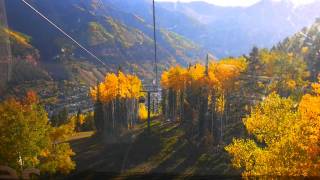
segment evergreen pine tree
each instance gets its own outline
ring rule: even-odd
[[[248,100],[252,101],[248,104],[251,104],[253,101],[254,100],[259,97],[261,96],[263,89],[262,90],[260,86],[259,88],[259,79],[260,71],[262,67],[259,56],[259,49],[256,47],[254,47],[249,55],[249,57],[246,57],[246,58],[248,62],[248,67],[246,73],[244,73],[245,79],[247,79],[244,84],[244,89],[245,89],[244,93],[246,94],[242,95],[245,97],[250,96],[250,98]],[[251,98],[254,97],[255,99],[253,99]]]
[[[80,118],[81,114],[81,111],[79,107],[76,118],[76,132],[80,132],[81,130],[81,124],[80,120],[81,116]]]

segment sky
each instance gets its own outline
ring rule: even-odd
[[[180,2],[184,2],[199,1],[203,1],[217,5],[224,6],[249,6],[254,4],[260,1],[261,0],[180,0]],[[297,5],[306,4],[314,1],[316,0],[289,0],[291,1]],[[172,2],[176,2],[179,0],[155,0],[158,1]],[[273,0],[276,1],[281,1],[279,0]]]

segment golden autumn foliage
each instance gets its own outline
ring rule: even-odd
[[[29,40],[25,37],[19,33],[6,28],[3,29],[6,34],[10,37],[12,38],[19,43],[27,47],[31,47],[30,43],[29,45]]]
[[[75,119],[74,121],[72,117],[69,122],[65,124],[61,125],[58,127],[53,128],[50,135],[52,142],[57,143],[65,141],[68,137],[72,136],[75,132],[74,130],[75,128]]]
[[[204,66],[200,64],[196,64],[192,66],[188,69],[188,72],[189,80],[194,81],[198,81],[202,79],[204,77],[205,73],[205,66]]]
[[[302,55],[303,54],[307,54],[309,52],[309,48],[307,47],[302,47],[301,50]]]
[[[262,75],[271,78],[272,81],[265,88],[270,92],[276,91],[278,93],[283,96],[287,96],[288,93],[293,93],[297,95],[302,93],[302,89],[306,87],[308,84],[306,80],[310,75],[307,69],[306,63],[299,56],[292,53],[287,53],[275,51],[262,50],[259,55],[260,60],[264,67],[263,74]]]
[[[183,91],[186,86],[186,84],[188,76],[187,71],[186,69],[181,67],[182,66],[174,66],[176,67],[172,67],[167,71],[162,74],[162,78],[161,82],[162,86],[167,88],[171,88],[177,91]]]
[[[239,58],[232,58],[222,59],[221,61],[217,62],[210,63],[209,68],[209,79],[210,79],[209,83],[212,85],[217,87],[224,92],[231,88],[234,84],[236,78],[240,76],[240,73],[246,70],[247,64],[245,58],[241,57]]]
[[[100,83],[97,89],[97,87],[93,88],[91,88],[90,93],[92,98],[95,100],[97,99],[98,88],[99,88],[100,96],[100,100],[104,103],[109,102],[113,100],[118,97],[119,98],[130,99],[132,98],[137,99],[140,97],[142,88],[142,83],[140,79],[136,76],[135,75],[125,74],[121,72],[120,71],[117,75],[113,73],[108,73],[105,78],[104,82]]]
[[[29,92],[23,102],[13,99],[6,100],[0,104],[0,135],[1,139],[0,148],[0,164],[9,166],[17,170],[22,168],[23,169],[31,167],[39,168],[43,172],[47,172],[52,173],[56,172],[67,173],[74,169],[75,165],[71,158],[74,154],[70,148],[68,143],[61,143],[65,132],[59,132],[61,128],[54,128],[49,124],[47,114],[41,105],[36,104],[37,97],[34,92]]]
[[[305,94],[299,104],[297,104],[289,98],[281,98],[276,94],[272,94],[268,97],[259,105],[253,109],[251,115],[247,117],[244,121],[245,126],[249,133],[255,136],[256,140],[250,139],[245,140],[241,139],[234,139],[232,143],[225,148],[232,157],[232,163],[237,168],[243,168],[243,176],[259,176],[263,175],[282,176],[320,176],[320,97],[319,90],[320,84],[313,84],[314,94]]]
[[[90,93],[92,98],[95,102],[95,111],[93,116],[97,134],[101,134],[105,133],[108,136],[120,135],[119,134],[133,128],[135,121],[138,117],[138,101],[140,97],[144,95],[142,92],[142,82],[136,75],[126,74],[120,71],[119,70],[117,74],[113,73],[108,73],[105,78],[104,82],[102,82],[95,87],[91,88]]]
[[[148,111],[145,105],[146,104],[139,104],[139,108],[138,112],[139,120],[141,121],[145,121],[147,119],[148,115]]]
[[[79,120],[79,124],[82,125],[84,124],[87,119],[86,118],[84,114],[80,114],[78,118]]]
[[[199,114],[198,118],[203,125],[202,121],[205,118],[203,114],[207,114],[208,106],[210,106],[211,112],[216,114],[211,116],[213,121],[213,117],[223,117],[226,109],[225,106],[229,104],[229,99],[225,97],[230,96],[230,92],[234,91],[240,87],[239,82],[240,75],[247,69],[247,60],[243,57],[239,58],[227,58],[220,61],[211,61],[205,66],[201,64],[190,65],[187,69],[180,66],[174,66],[162,73],[161,83],[163,90],[163,94],[162,107],[164,115],[171,119],[175,119],[179,118],[180,122],[190,120],[191,115],[184,115],[186,111],[192,112],[189,110],[191,109]],[[198,115],[193,113],[194,117]],[[200,130],[203,126],[201,124]]]
[[[164,71],[162,75],[161,84],[163,88],[169,89],[171,88],[176,91],[184,91],[187,85],[197,87],[208,86],[210,90],[210,88],[214,88],[222,90],[227,90],[225,89],[230,88],[233,83],[235,78],[239,77],[240,73],[244,71],[247,65],[245,58],[241,57],[239,58],[232,58],[224,59],[218,62],[210,62],[208,69],[208,73],[206,76],[206,67],[200,64],[196,64],[188,68],[182,68],[181,66],[177,66],[171,67],[168,71]]]

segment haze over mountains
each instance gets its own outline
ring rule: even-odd
[[[304,27],[312,24],[319,15],[320,1],[315,2],[298,6],[290,0],[263,0],[249,7],[223,7],[210,4],[201,1],[188,3],[181,3],[159,2],[157,6],[157,14],[159,25],[170,30],[178,33],[192,40],[196,43],[212,51],[217,57],[234,56],[241,55],[248,52],[254,45],[261,47],[267,47],[269,48],[286,37],[291,35]],[[123,7],[124,11],[135,13],[143,17],[150,17],[142,9],[144,1],[130,1],[130,3],[120,0],[106,0],[118,5],[119,8]],[[121,4],[128,4],[125,6]]]
[[[219,58],[230,56],[236,56],[248,53],[254,46],[270,48],[287,37],[299,31],[304,27],[312,24],[319,15],[320,4],[318,0],[313,3],[297,6],[288,0],[275,1],[271,0],[263,0],[249,7],[223,7],[203,2],[181,3],[157,2],[156,8],[158,47],[158,54],[162,69],[171,64],[179,63],[183,65],[204,59],[206,53],[209,52]],[[28,1],[60,26],[99,57],[106,62],[110,70],[114,70],[121,66],[132,71],[131,63],[138,67],[138,74],[143,76],[153,71],[153,51],[152,0],[70,0],[40,1],[32,0]],[[58,60],[67,59],[86,60],[94,61],[63,35],[34,13],[18,0],[8,0],[7,7],[9,26],[15,31],[20,32],[30,37],[30,43],[35,49],[39,50],[40,58],[51,75],[58,79],[69,79],[70,69],[66,68],[66,64]],[[82,65],[78,71],[85,72],[83,76],[93,76],[90,83],[94,82],[94,77],[103,77],[102,74],[90,72],[92,68],[82,68],[87,66]],[[93,72],[103,72],[99,69]]]

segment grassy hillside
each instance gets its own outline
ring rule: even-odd
[[[72,146],[76,153],[75,161],[77,162],[77,171],[70,177],[74,179],[81,178],[100,178],[108,176],[116,178],[130,177],[141,178],[149,178],[153,177],[162,178],[182,178],[208,176],[213,177],[217,176],[232,177],[239,176],[239,172],[235,171],[231,166],[229,157],[222,147],[216,147],[213,151],[209,151],[204,147],[200,147],[188,138],[188,132],[181,125],[171,122],[158,121],[156,120],[151,123],[152,131],[151,135],[147,134],[146,124],[141,124],[134,132],[123,137],[123,141],[113,144],[102,145],[94,136],[71,141]]]

